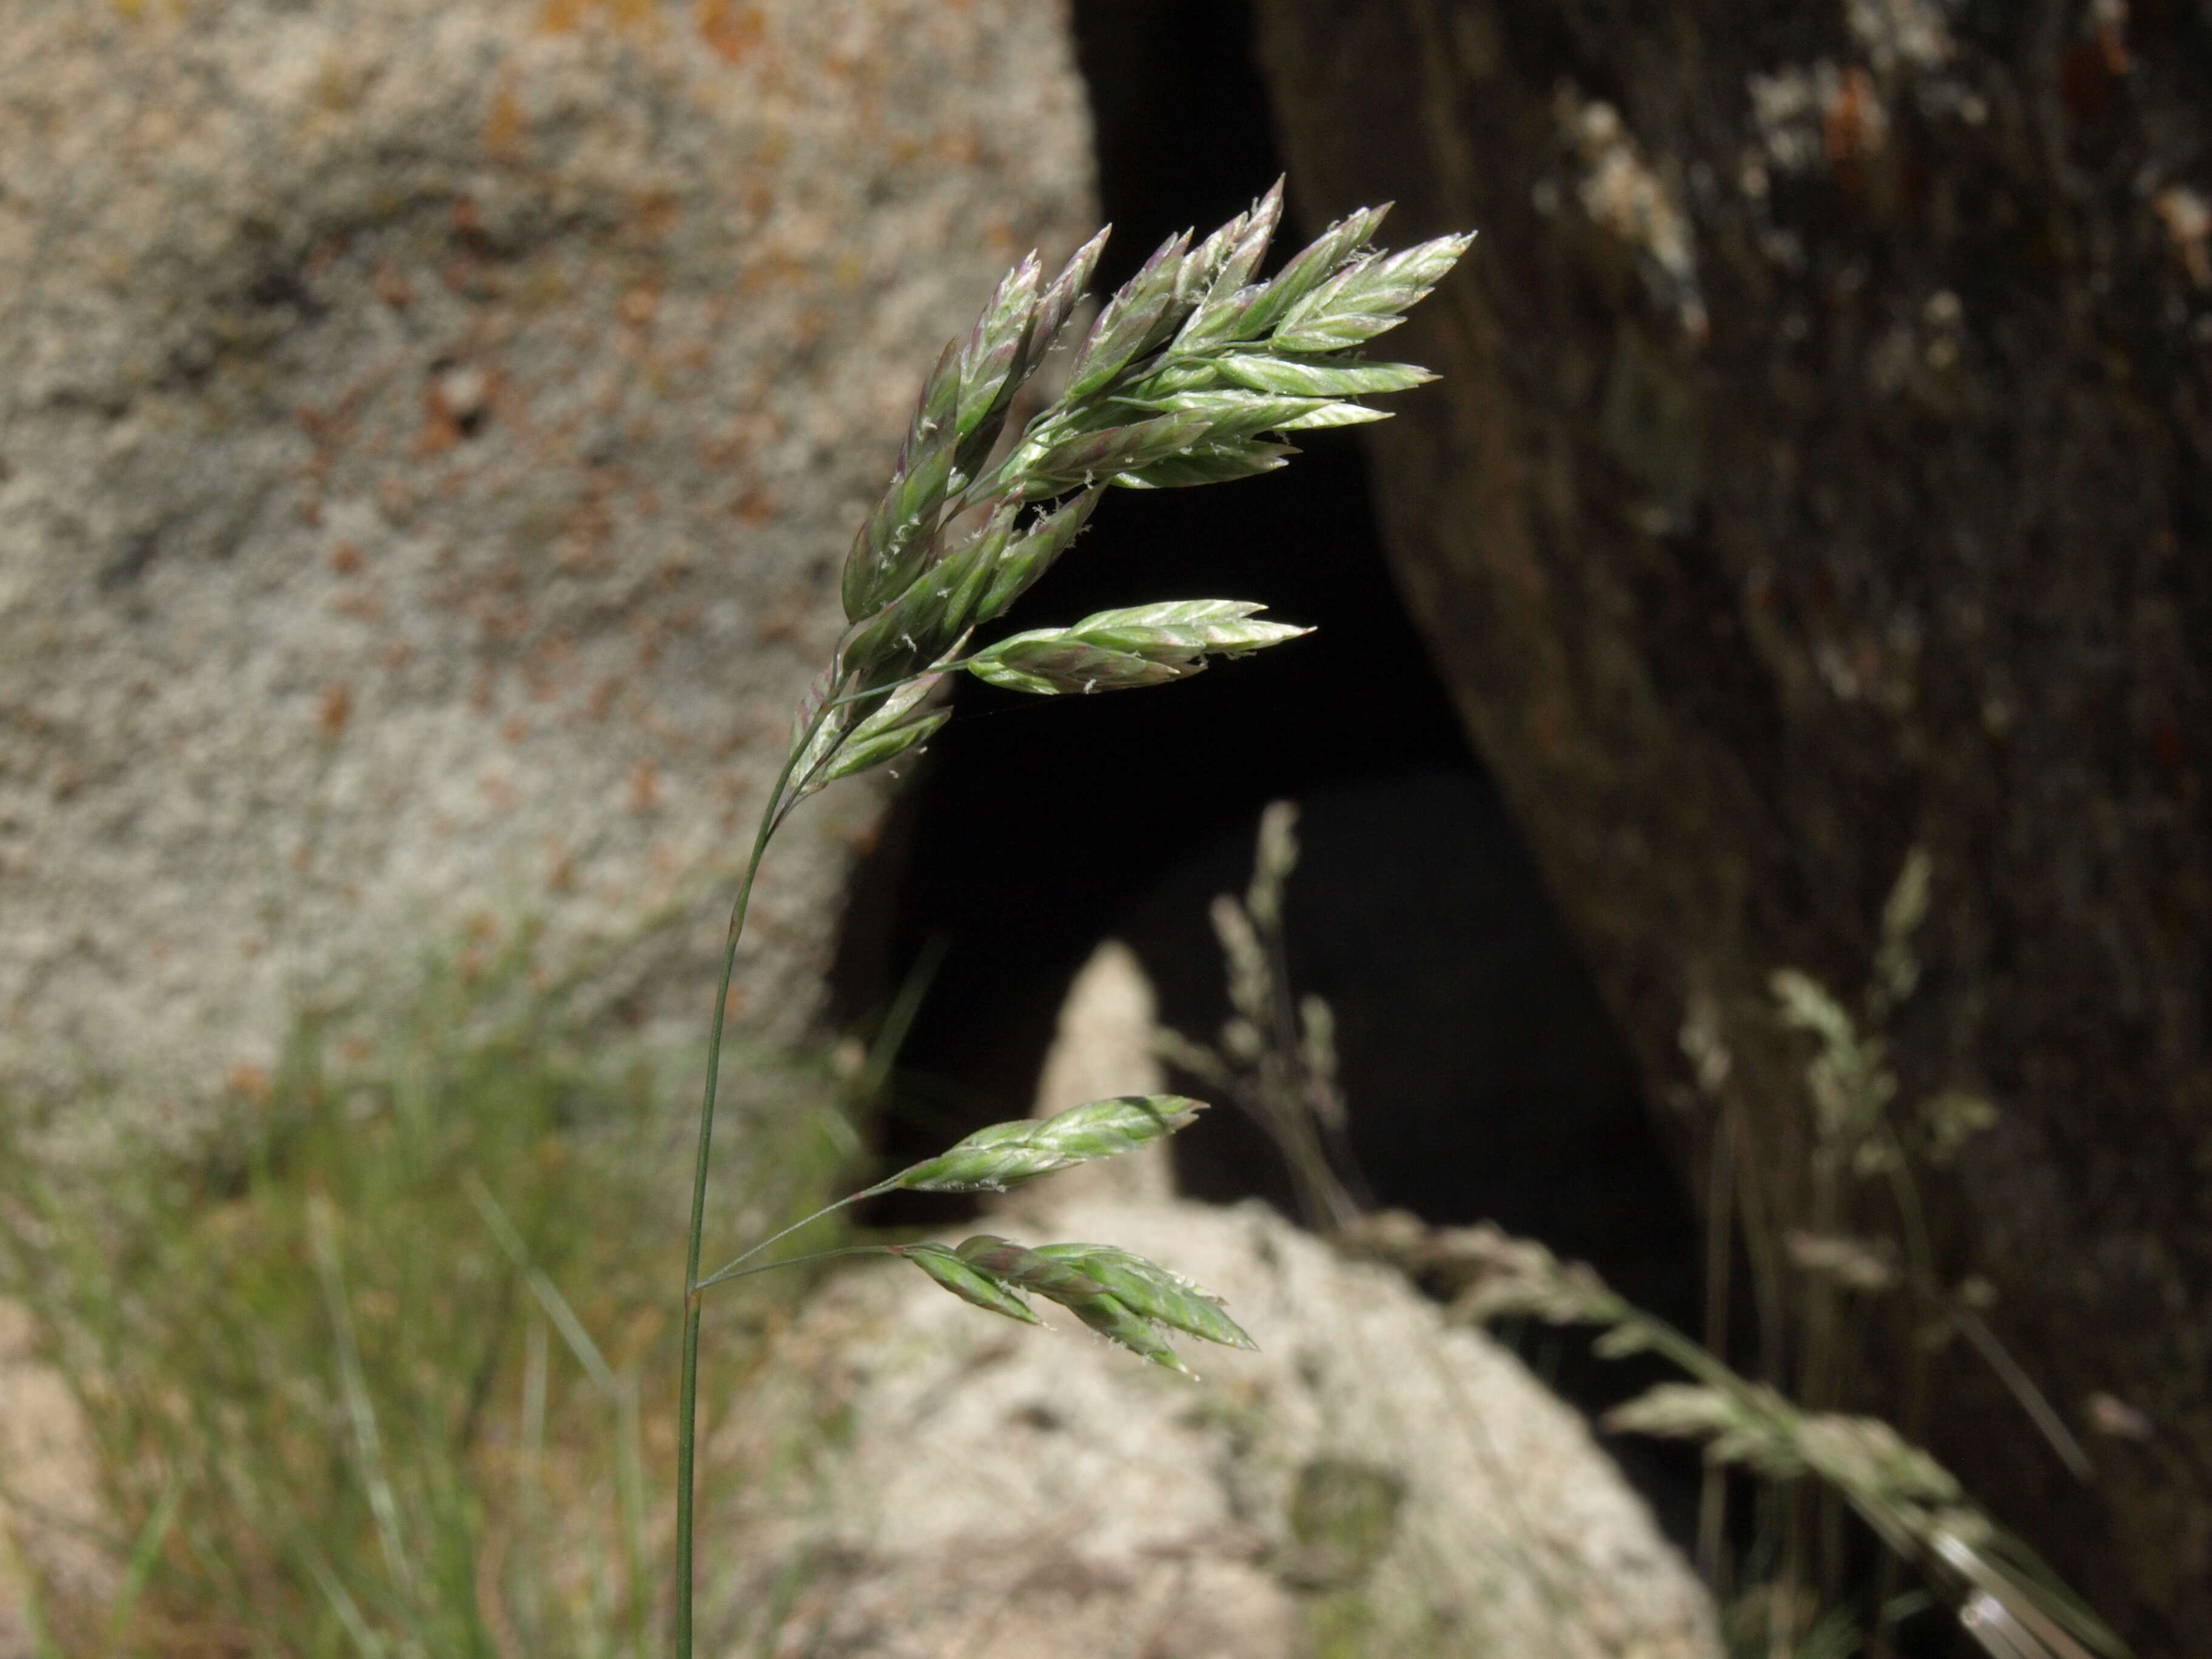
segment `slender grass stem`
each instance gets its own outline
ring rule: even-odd
[[[778,1269],[832,1259],[863,1255],[895,1254],[888,1245],[861,1245],[838,1248],[746,1267],[733,1264],[702,1280],[697,1288],[702,1291],[725,1282]]]
[[[1066,386],[990,467],[1018,389],[1060,338],[1103,246],[1103,234],[1079,251],[1049,287],[1033,256],[1007,275],[964,344],[950,345],[927,380],[892,483],[857,538],[840,586],[848,619],[877,625],[846,636],[765,807],[732,908],[712,1017],[687,1243],[678,1415],[676,1659],[692,1657],[696,1396],[702,1290],[739,1271],[761,1244],[703,1283],[699,1273],[719,1071],[734,961],[750,894],[769,841],[799,799],[818,783],[887,762],[926,739],[944,717],[932,709],[878,710],[878,727],[836,716],[830,755],[807,759],[835,711],[921,678],[963,669],[989,683],[1042,696],[1150,685],[1197,672],[1209,655],[1242,655],[1308,630],[1252,618],[1261,606],[1236,599],[1176,601],[1097,613],[1070,628],[1014,635],[969,658],[954,658],[975,627],[997,620],[1073,542],[1106,483],[1150,488],[1224,482],[1273,470],[1291,452],[1258,435],[1375,416],[1357,398],[1419,385],[1425,372],[1346,356],[1429,294],[1467,249],[1472,236],[1442,237],[1385,259],[1364,246],[1382,211],[1364,208],[1339,222],[1274,279],[1251,282],[1280,216],[1280,184],[1193,250],[1188,234],[1170,240],[1101,312],[1079,345]],[[1158,380],[1190,358],[1192,370],[1234,356],[1261,363],[1299,395],[1263,392],[1230,378],[1195,405],[1185,398],[1212,379]],[[1111,1154],[1188,1121],[1109,1128],[1087,1119],[1062,1125],[1073,1162]],[[948,542],[955,520],[988,501],[996,524]],[[981,1272],[962,1293],[1020,1301]],[[1056,501],[1014,540],[1018,507]],[[967,1149],[975,1170],[996,1168],[981,1147]],[[1165,1364],[1173,1356],[1156,1341],[1139,1351]],[[1015,1180],[1043,1171],[1006,1164]],[[866,688],[830,695],[854,679]]]
[[[828,708],[848,705],[896,690],[919,681],[938,676],[952,674],[967,669],[975,659],[973,656],[939,662],[907,675],[829,699],[824,707]]]
[[[712,1015],[686,1243],[683,1331],[678,1394],[675,1613],[673,1650],[677,1659],[692,1659],[695,1578],[696,1431],[698,1363],[702,1310],[697,1280],[702,1245],[720,1054],[725,1035],[729,994],[750,897],[769,844],[789,804],[786,799],[796,766],[827,715],[826,708],[819,711],[793,745],[772,788],[732,908]]]
[[[703,1279],[696,1279],[692,1288],[696,1293],[728,1279],[744,1275],[739,1272],[744,1263],[774,1244],[808,1227],[816,1221],[865,1200],[882,1194],[893,1189],[896,1182],[888,1180],[825,1206],[750,1249]]]

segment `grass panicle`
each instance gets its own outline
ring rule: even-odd
[[[972,1133],[939,1156],[904,1169],[886,1184],[904,1190],[940,1192],[999,1191],[1060,1170],[1137,1150],[1196,1121],[1206,1103],[1181,1096],[1118,1097],[1086,1103],[1041,1120],[1021,1120],[994,1125]]]
[[[932,1243],[884,1247],[887,1253],[912,1261],[940,1285],[974,1304],[1031,1323],[1041,1322],[1024,1297],[1033,1293],[1060,1305],[1099,1334],[1147,1359],[1186,1376],[1194,1376],[1164,1338],[1171,1330],[1227,1346],[1252,1351],[1257,1345],[1226,1313],[1218,1297],[1167,1268],[1115,1247],[1082,1243],[1058,1243],[1030,1248],[996,1236],[978,1234],[951,1248]]]
[[[1200,672],[1213,656],[1239,656],[1296,638],[1307,629],[1260,619],[1261,605],[1236,599],[1176,600],[1098,612],[1065,627],[1032,629],[971,650],[971,642],[1064,556],[1109,487],[1151,489],[1230,482],[1279,469],[1294,453],[1285,435],[1382,418],[1362,398],[1419,386],[1427,372],[1358,355],[1442,281],[1472,240],[1451,235],[1389,254],[1367,246],[1386,210],[1363,208],[1331,226],[1270,280],[1258,277],[1284,209],[1281,182],[1194,247],[1191,231],[1169,238],[1103,305],[1079,341],[1068,338],[1106,233],[1086,243],[1048,283],[1034,252],[1003,278],[965,337],[948,343],[925,380],[887,487],[857,532],[840,584],[848,628],[799,704],[781,774],[769,791],[732,908],[709,1036],[684,1272],[684,1326],[678,1392],[676,1655],[691,1659],[697,1353],[703,1291],[756,1270],[744,1264],[774,1237],[713,1274],[700,1274],[719,1068],[732,969],[753,885],[771,838],[795,805],[833,780],[863,773],[915,750],[945,724],[942,699],[957,672],[1036,696],[1079,695],[1162,684]],[[896,1187],[945,1192],[993,1188],[1140,1144],[1174,1126],[1133,1117],[1125,1101],[1077,1122],[998,1127],[831,1209]],[[1027,1254],[1019,1275],[935,1260],[925,1270],[953,1293],[1005,1313],[1000,1297],[1079,1277],[1091,1287],[1062,1302],[1086,1324],[1159,1364],[1183,1369],[1158,1333],[1172,1298],[1126,1261],[1109,1268],[1121,1291],[1104,1289],[1074,1263]],[[1054,349],[1072,349],[1064,386],[1016,432],[1008,429],[1018,396]]]
[[[1158,1035],[1159,1057],[1230,1097],[1267,1133],[1284,1158],[1303,1218],[1308,1225],[1326,1231],[1352,1223],[1365,1207],[1365,1188],[1349,1146],[1345,1104],[1337,1077],[1334,1017],[1327,1002],[1316,995],[1291,1000],[1282,902],[1284,885],[1298,859],[1294,805],[1277,800],[1261,813],[1252,877],[1242,900],[1227,893],[1215,897],[1209,915],[1224,957],[1231,1014],[1211,1047],[1170,1030]]]

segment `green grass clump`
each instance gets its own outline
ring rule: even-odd
[[[101,1457],[117,1559],[138,1555],[120,1606],[44,1608],[58,1653],[635,1656],[659,1651],[669,1538],[648,1491],[665,1489],[672,1449],[673,1334],[664,1286],[684,1240],[681,1198],[665,1185],[672,1125],[653,1063],[594,1058],[531,999],[520,962],[482,974],[442,973],[375,1049],[302,1032],[253,1115],[262,1128],[219,1162],[180,1159],[93,1178],[39,1177],[28,1159],[9,1158],[0,1190],[0,1286],[31,1303],[83,1400]],[[788,1073],[763,1093],[776,1108],[741,1115],[725,1197],[740,1212],[757,1203],[746,1172],[775,1171],[774,1204],[809,1206],[853,1147],[822,1079]],[[766,1291],[735,1309],[705,1358],[713,1375],[731,1379],[776,1312]]]

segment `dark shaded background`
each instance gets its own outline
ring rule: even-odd
[[[1206,902],[1245,885],[1259,809],[1278,797],[1303,804],[1304,856],[1288,910],[1297,978],[1338,1008],[1358,1153],[1379,1199],[1443,1222],[1494,1217],[1604,1264],[1680,1307],[1687,1212],[1648,1127],[1630,1059],[1579,965],[1391,583],[1380,549],[1362,456],[1345,434],[1320,434],[1284,471],[1226,489],[1116,493],[1085,544],[1020,604],[1011,625],[1036,626],[1142,599],[1251,597],[1319,631],[1290,648],[1167,690],[1056,705],[970,685],[862,881],[842,975],[851,1004],[880,1000],[935,939],[947,947],[902,1057],[923,1109],[890,1125],[893,1152],[917,1153],[947,1131],[1025,1109],[1066,981],[1103,936],[1129,939],[1159,985],[1166,1022],[1208,1038],[1226,1011]],[[1243,5],[1079,5],[1078,37],[1098,130],[1102,198],[1115,232],[1100,284],[1118,283],[1165,234],[1231,217],[1279,170]],[[1184,1146],[1186,1183],[1207,1198],[1288,1194],[1273,1157],[1247,1124],[1218,1119]]]
[[[1486,0],[1272,0],[1263,5],[1077,4],[1118,278],[1167,232],[1226,218],[1287,161],[1294,230],[1394,196],[1393,243],[1477,225],[1475,252],[1391,345],[1446,377],[1401,416],[1247,486],[1109,501],[1091,550],[1030,596],[1025,623],[1148,597],[1252,597],[1320,634],[1182,690],[1061,709],[1048,729],[1014,700],[970,693],[874,861],[844,957],[848,1005],[875,1006],[933,939],[948,948],[913,1038],[900,1152],[1024,1104],[1061,990],[1097,938],[1120,933],[1147,959],[1170,1021],[1203,1035],[1221,1013],[1204,898],[1240,884],[1256,810],[1278,794],[1307,805],[1310,853],[1289,912],[1298,976],[1339,1004],[1357,1146],[1381,1199],[1443,1221],[1489,1214],[1580,1256],[1677,1320],[1694,1316],[1695,1229],[1680,1194],[1724,1135],[1755,1178],[1767,1235],[1802,1224],[1811,1156],[1802,1043],[1775,1019],[1768,975],[1790,965],[1850,994],[1866,977],[1882,900],[1911,847],[1935,860],[1923,980],[1887,1032],[1903,1085],[1899,1109],[1950,1085],[1987,1093],[1999,1123],[1928,1195],[1943,1274],[1994,1283],[1998,1330],[2091,1445],[2093,1479],[2069,1475],[1986,1368],[1952,1345],[1922,1424],[1904,1399],[1913,1320],[1881,1313],[1848,1406],[1905,1422],[2151,1656],[2201,1651],[2212,1589],[2212,824],[2199,739],[2212,699],[2212,11],[2172,0],[2032,6],[1504,5]],[[1282,1191],[1257,1141],[1212,1122],[1185,1151],[1188,1183],[1211,1197]],[[1691,1010],[1711,1019],[1732,1065],[1702,1089],[1680,1050]],[[2094,1401],[2109,1393],[2144,1426],[2099,1437]],[[1686,262],[1668,264],[1650,215],[1673,214]]]
[[[1207,902],[1247,883],[1259,810],[1279,797],[1301,803],[1304,857],[1286,906],[1295,977],[1335,1008],[1355,1152],[1377,1200],[1445,1223],[1491,1218],[1595,1262],[1626,1291],[1676,1320],[1694,1322],[1698,1243],[1682,1186],[1652,1133],[1627,1048],[1612,1026],[1396,593],[1382,556],[1363,455],[1346,433],[1319,433],[1283,471],[1223,489],[1115,493],[1084,544],[1020,603],[1009,626],[1036,627],[1113,605],[1168,598],[1249,597],[1319,631],[1293,646],[1163,690],[1054,705],[969,684],[860,878],[838,975],[848,1015],[866,1024],[908,972],[943,948],[908,1038],[885,1133],[890,1158],[923,1157],[951,1135],[1026,1110],[1067,982],[1102,937],[1130,942],[1156,981],[1166,1024],[1209,1040],[1227,1011]],[[1115,229],[1098,283],[1118,284],[1164,236],[1231,217],[1280,172],[1243,4],[1100,4],[1075,7],[1081,65],[1094,101],[1103,210]],[[1280,1163],[1255,1126],[1226,1110],[1176,1144],[1185,1188],[1211,1200],[1261,1195],[1292,1211]],[[1643,1369],[1593,1365],[1579,1337],[1531,1336],[1553,1380],[1595,1408],[1651,1380]],[[1616,1449],[1671,1523],[1686,1525],[1692,1470],[1674,1450],[1626,1440]],[[1296,187],[1276,263],[1300,246]],[[907,1218],[894,1199],[878,1217]]]

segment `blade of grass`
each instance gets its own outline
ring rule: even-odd
[[[535,1265],[526,1243],[480,1178],[472,1170],[463,1176],[464,1191],[562,1338],[573,1355],[597,1389],[611,1401],[619,1393],[615,1373],[558,1287]]]
[[[647,1659],[653,1649],[651,1636],[652,1583],[647,1533],[641,1396],[641,1379],[634,1365],[622,1375],[617,1395],[617,1475],[627,1583],[631,1659]]]
[[[183,1486],[173,1472],[167,1480],[153,1511],[137,1534],[109,1612],[105,1645],[110,1655],[119,1651],[132,1616],[149,1580],[179,1512],[183,1498]]]
[[[345,1632],[363,1659],[386,1659],[386,1644],[369,1626],[360,1607],[313,1538],[295,1516],[296,1545],[309,1572]]]
[[[369,1502],[386,1567],[403,1592],[413,1593],[417,1576],[404,1542],[397,1499],[388,1478],[377,1416],[367,1384],[344,1285],[333,1210],[328,1200],[319,1195],[310,1199],[307,1208],[311,1247],[336,1340],[341,1382],[352,1430],[354,1459]]]

